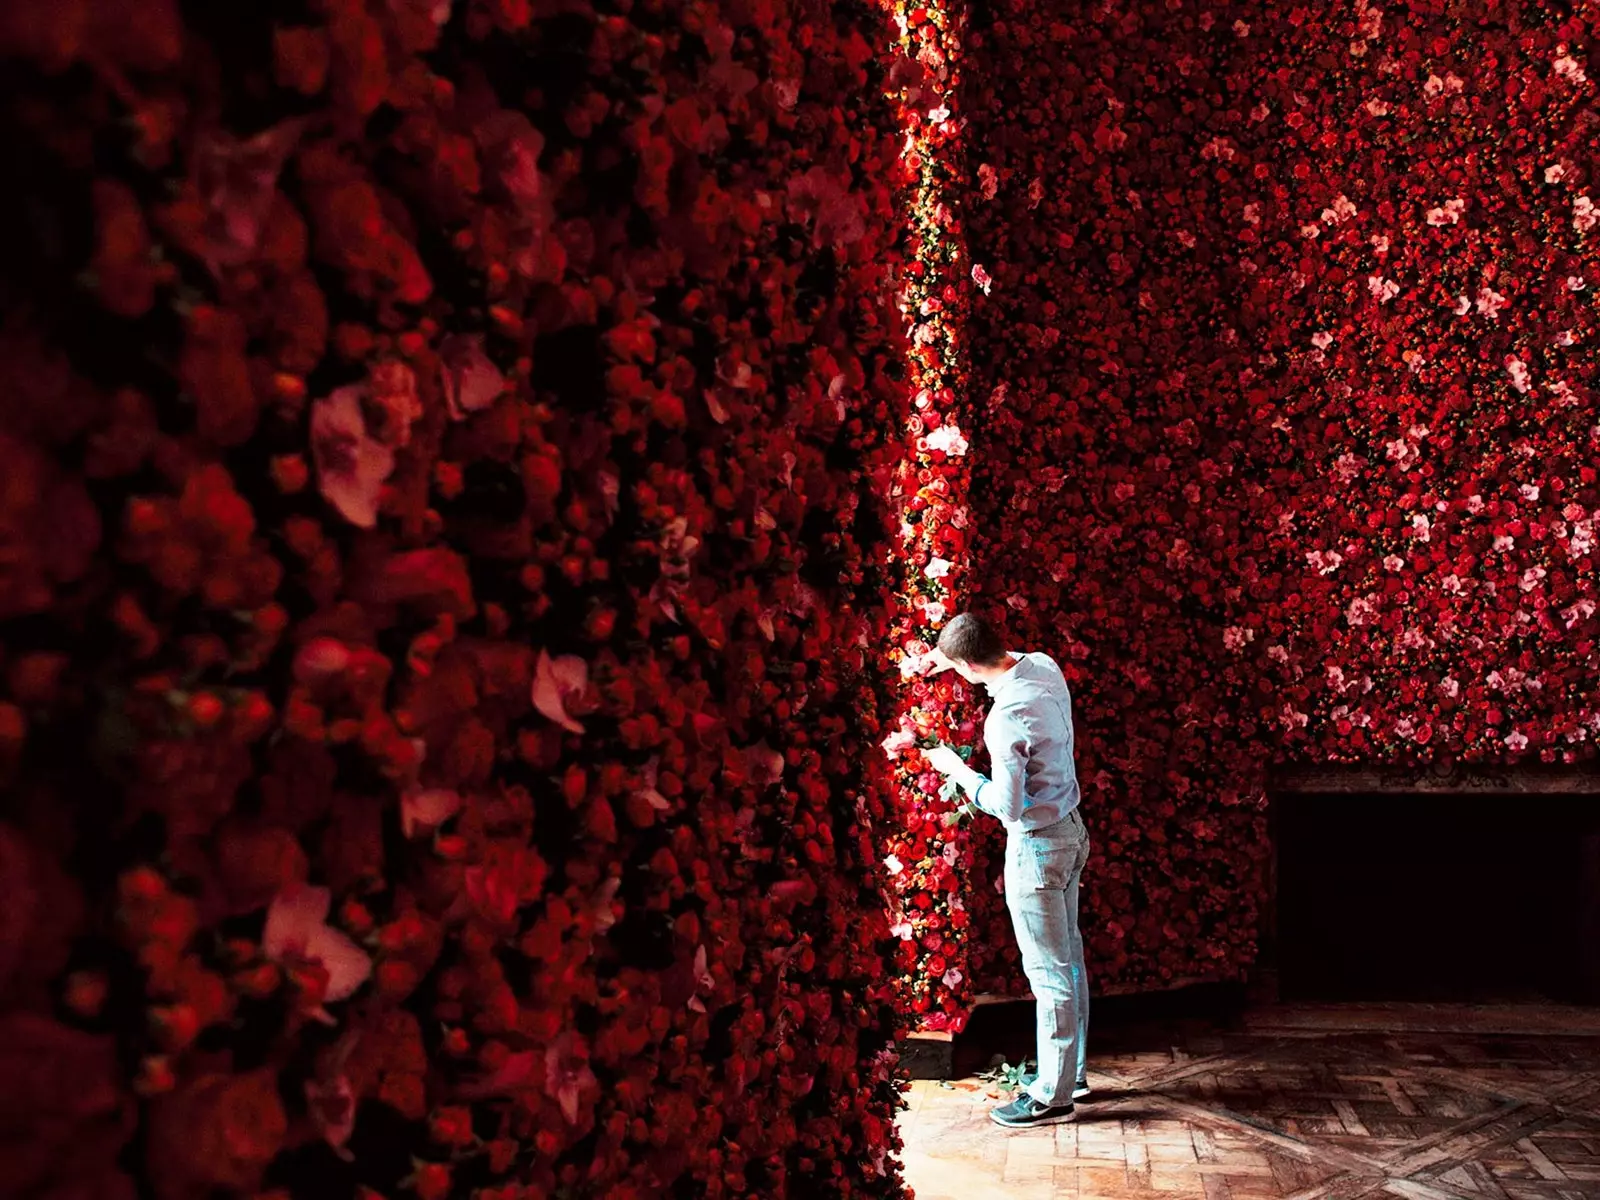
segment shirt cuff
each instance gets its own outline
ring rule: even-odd
[[[975,800],[978,790],[986,780],[983,776],[970,767],[964,767],[959,771],[953,772],[952,777],[966,792],[969,798]]]

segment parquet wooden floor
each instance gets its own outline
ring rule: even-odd
[[[1004,1130],[988,1121],[987,1111],[1009,1095],[977,1080],[915,1082],[901,1123],[907,1179],[918,1200],[1350,1200],[1379,1197],[1448,1200],[1600,1200],[1600,1011],[1590,1009],[1376,1006],[1263,1011],[1227,1030],[1199,1023],[1172,1023],[1091,1036],[1091,1082],[1097,1094],[1073,1124],[1028,1131]]]

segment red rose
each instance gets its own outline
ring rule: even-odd
[[[451,1194],[452,1174],[450,1165],[442,1163],[420,1163],[410,1186],[420,1200],[447,1200]]]
[[[436,1109],[429,1116],[429,1135],[440,1144],[453,1147],[465,1147],[474,1141],[472,1114],[467,1108],[456,1106]]]

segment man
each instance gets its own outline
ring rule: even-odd
[[[929,764],[959,784],[969,797],[964,811],[980,811],[1001,820],[1007,831],[1004,887],[1025,971],[1036,1000],[1038,1073],[1016,1099],[990,1113],[995,1122],[1014,1129],[1074,1120],[1076,1100],[1086,1099],[1085,1044],[1089,999],[1078,915],[1079,881],[1089,853],[1089,839],[1079,810],[1080,792],[1075,769],[1071,695],[1059,666],[1047,654],[1006,652],[996,628],[974,614],[964,613],[949,621],[924,665],[934,672],[953,667],[967,682],[984,684],[993,702],[983,730],[993,778],[979,775],[945,744],[928,753]]]

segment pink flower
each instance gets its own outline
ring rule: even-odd
[[[1552,64],[1555,75],[1573,83],[1581,83],[1587,81],[1587,75],[1582,65],[1568,54],[1561,54]]]
[[[617,921],[616,898],[620,890],[622,881],[620,877],[612,876],[599,886],[592,898],[590,908],[596,931],[603,933],[615,926]]]
[[[382,486],[395,467],[394,451],[368,433],[361,401],[366,390],[360,385],[348,385],[313,403],[310,428],[311,448],[321,494],[347,520],[360,528],[375,527]]]
[[[303,122],[297,118],[272,127],[243,142],[219,132],[197,137],[191,159],[195,186],[207,211],[198,250],[212,270],[245,264],[257,251],[266,220],[277,194],[276,183],[302,132]]]
[[[581,1099],[598,1091],[598,1080],[589,1068],[586,1054],[580,1052],[581,1040],[577,1034],[568,1032],[562,1034],[547,1048],[545,1056],[545,1084],[546,1094],[557,1100],[564,1116],[569,1124],[578,1124]]]
[[[1589,195],[1580,195],[1574,201],[1574,215],[1573,224],[1577,232],[1585,233],[1592,229],[1600,219],[1600,208],[1596,207]]]
[[[978,170],[981,192],[985,200],[992,200],[996,197],[998,189],[998,175],[990,164],[984,163],[979,166]]]
[[[463,801],[458,792],[446,789],[409,789],[401,795],[401,820],[403,835],[409,839],[419,831],[437,828],[461,809]]]
[[[1442,206],[1429,209],[1425,215],[1426,222],[1431,226],[1453,225],[1459,223],[1465,208],[1465,199],[1456,198],[1445,202]]]
[[[1512,385],[1519,393],[1527,393],[1532,389],[1527,364],[1514,356],[1508,356],[1505,361],[1505,368],[1511,377]]]
[[[634,798],[643,800],[655,811],[668,811],[672,804],[658,791],[659,756],[650,759],[640,771],[641,780],[639,786],[632,793]]]
[[[974,264],[971,274],[973,282],[988,296],[991,292],[993,279],[981,264]]]
[[[409,444],[411,427],[424,411],[417,393],[415,374],[408,365],[397,359],[388,359],[374,365],[370,371],[363,406],[367,429],[378,441],[393,449],[403,448]]]
[[[925,440],[929,449],[941,451],[951,457],[961,457],[967,453],[969,446],[958,427],[951,421],[928,433]]]
[[[343,932],[329,926],[326,920],[331,907],[331,893],[328,888],[302,885],[274,898],[269,908],[262,937],[262,950],[266,957],[274,962],[311,964],[321,967],[327,978],[323,999],[335,1002],[346,999],[359,989],[371,973],[371,958]]]
[[[293,678],[301,684],[315,684],[337,677],[349,667],[353,656],[345,644],[332,637],[317,637],[309,640],[298,649],[292,667]]]
[[[543,181],[537,165],[544,148],[544,137],[523,114],[505,110],[499,110],[478,124],[474,135],[483,153],[485,165],[512,200],[526,215],[536,212],[543,195]]]
[[[536,675],[532,688],[532,702],[538,711],[552,721],[573,733],[584,733],[584,725],[567,714],[567,703],[583,696],[588,686],[588,666],[582,659],[575,656],[567,655],[552,659],[547,651],[541,650],[537,662]]]
[[[447,405],[453,419],[461,420],[472,413],[488,407],[505,391],[505,379],[483,350],[484,339],[481,334],[448,336],[440,345],[441,377]]]
[[[306,1080],[304,1087],[307,1107],[312,1123],[330,1147],[345,1161],[353,1161],[353,1156],[345,1147],[353,1131],[356,1119],[357,1101],[352,1084],[345,1071],[345,1065],[360,1039],[359,1033],[350,1033],[323,1055],[316,1075]]]
[[[785,766],[784,755],[772,749],[764,740],[745,750],[745,756],[747,765],[746,769],[752,781],[758,786],[766,786],[782,780]]]
[[[692,969],[696,992],[690,996],[686,1006],[692,1010],[704,1013],[706,1008],[698,993],[702,991],[713,991],[717,983],[709,970],[707,952],[703,944],[697,947]]]
[[[889,734],[881,744],[890,759],[896,759],[915,744],[916,738],[913,733],[903,730],[898,730]]]

